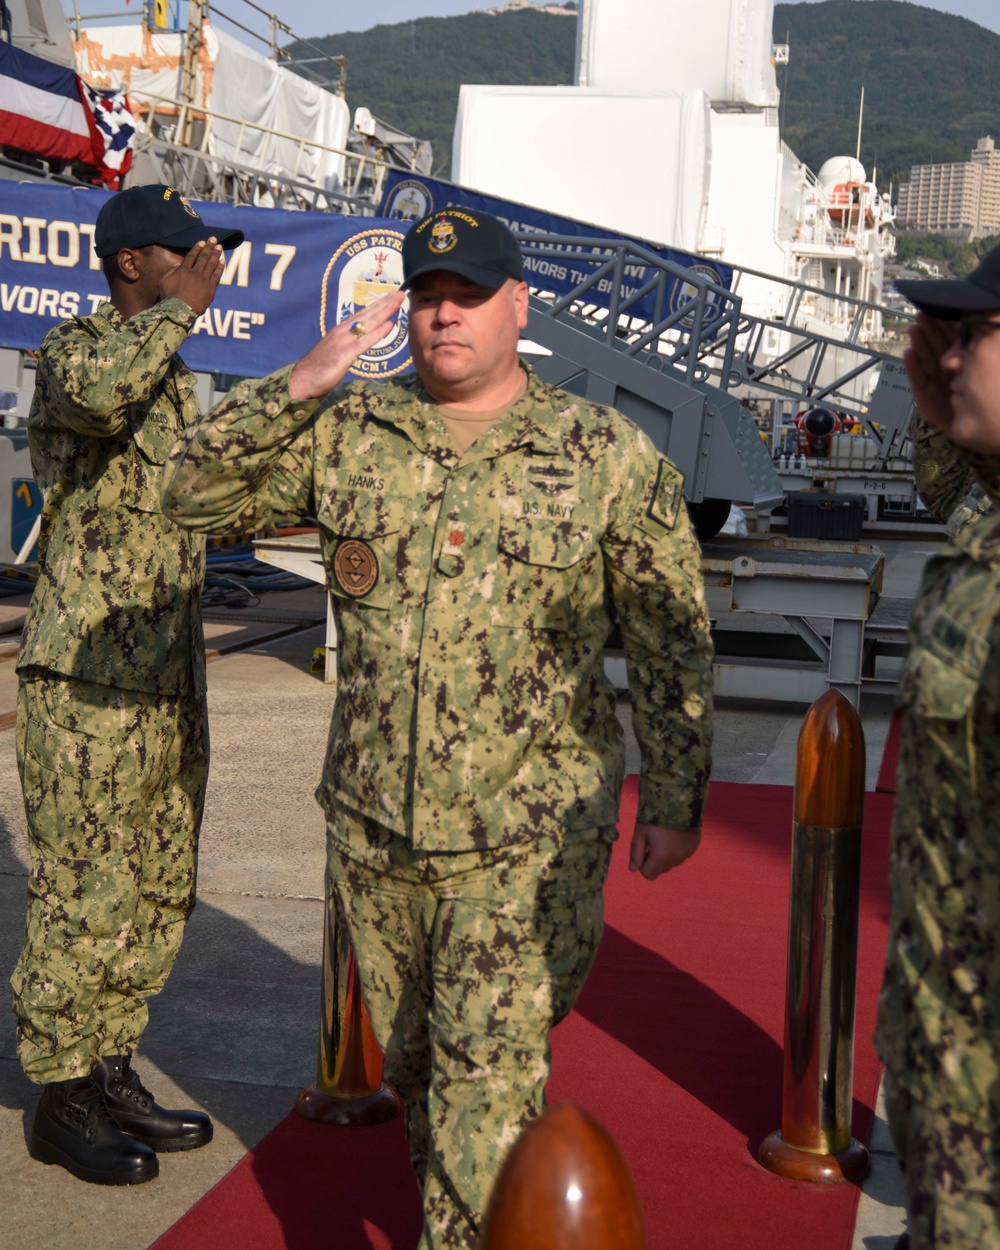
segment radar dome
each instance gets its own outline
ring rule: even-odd
[[[848,183],[863,183],[867,181],[865,168],[859,161],[852,157],[846,156],[837,156],[829,159],[822,165],[817,175],[820,183],[825,189]]]

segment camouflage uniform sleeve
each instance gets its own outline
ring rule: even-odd
[[[989,455],[961,449],[959,453],[968,466],[976,483],[982,490],[987,502],[994,507],[1000,505],[1000,455],[995,454]]]
[[[625,486],[615,505],[604,545],[611,591],[621,626],[635,730],[642,756],[638,821],[668,828],[689,829],[700,827],[711,766],[713,652],[701,571],[701,555],[684,503],[681,474],[645,441],[632,448]]]
[[[46,424],[64,427],[84,436],[99,437],[113,436],[125,429],[127,405],[149,399],[165,375],[172,359],[186,339],[196,319],[194,311],[182,300],[168,299],[128,319],[122,327],[95,337],[85,320],[68,321],[49,333],[39,353],[38,370],[46,391]]]
[[[974,484],[972,470],[960,451],[944,432],[930,425],[917,410],[910,430],[914,444],[913,466],[916,487],[921,498],[936,520],[944,524],[962,502]]]
[[[323,400],[292,402],[288,390],[291,365],[261,380],[245,380],[233,387],[224,400],[198,421],[186,428],[170,453],[162,480],[161,507],[170,518],[186,528],[205,533],[248,533],[280,520],[296,519],[312,511],[312,449],[311,422]]]

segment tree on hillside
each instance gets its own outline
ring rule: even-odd
[[[572,84],[576,26],[569,18],[529,11],[516,11],[493,16],[480,12],[452,18],[422,18],[390,26],[378,26],[367,32],[328,36],[309,40],[331,55],[345,55],[348,99],[352,109],[364,104],[374,114],[433,145],[435,173],[450,177],[451,149],[460,85],[466,83],[533,85]],[[294,43],[287,50],[296,56]]]

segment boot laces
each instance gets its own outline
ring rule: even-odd
[[[67,1091],[65,1101],[73,1116],[85,1130],[88,1138],[92,1139],[102,1123],[113,1122],[102,1092],[97,1083],[92,1081],[74,1091]]]
[[[126,1056],[122,1058],[121,1069],[121,1074],[116,1082],[119,1092],[144,1106],[152,1106],[155,1100],[151,1092],[144,1086],[135,1070],[131,1066],[130,1056]]]

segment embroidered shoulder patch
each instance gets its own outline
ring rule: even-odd
[[[683,481],[680,473],[666,461],[661,459],[659,463],[657,481],[652,500],[648,510],[648,515],[669,529],[674,529],[680,507],[683,506]]]

